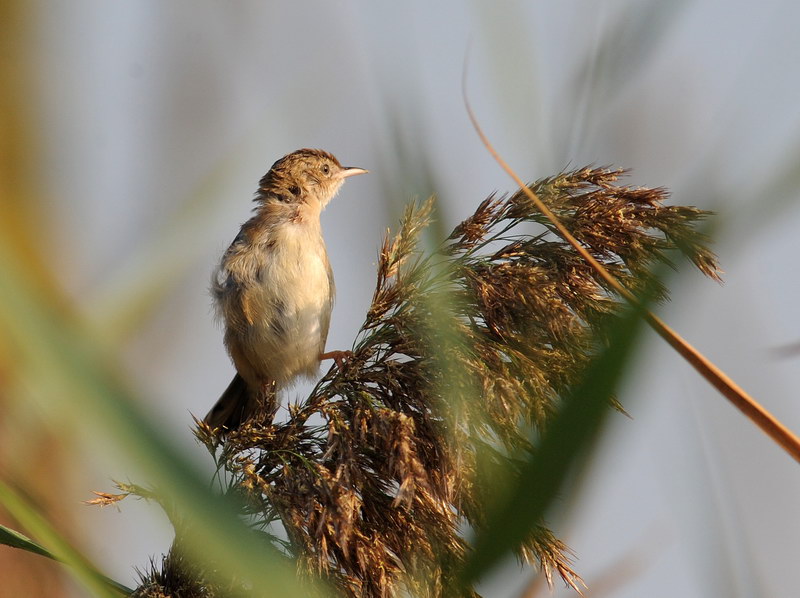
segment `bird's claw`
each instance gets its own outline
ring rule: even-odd
[[[352,351],[347,350],[341,351],[336,350],[323,353],[320,356],[320,360],[329,359],[333,359],[337,367],[340,371],[343,370],[344,362],[348,359],[352,357]]]

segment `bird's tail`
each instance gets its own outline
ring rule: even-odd
[[[256,406],[256,402],[243,378],[237,373],[229,385],[216,403],[204,418],[204,422],[212,428],[235,430],[252,414]]]

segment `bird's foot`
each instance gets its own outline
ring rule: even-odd
[[[329,359],[333,359],[335,362],[337,367],[340,371],[344,369],[343,368],[345,360],[352,357],[352,351],[347,350],[345,351],[340,351],[336,350],[323,353],[319,356],[320,360]]]

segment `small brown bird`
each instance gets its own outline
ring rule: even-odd
[[[321,230],[320,213],[336,194],[347,177],[365,173],[366,169],[342,166],[333,155],[318,149],[301,149],[279,159],[261,180],[256,197],[255,215],[242,226],[239,233],[225,253],[212,279],[212,293],[217,313],[225,325],[224,342],[238,373],[204,420],[213,428],[235,429],[257,412],[272,415],[277,407],[276,392],[301,376],[314,376],[322,359],[333,358],[340,364],[345,352],[335,351],[324,354],[335,290],[333,276]]]

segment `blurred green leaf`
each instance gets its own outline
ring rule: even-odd
[[[33,285],[19,265],[14,246],[0,238],[0,329],[4,342],[13,347],[14,362],[7,364],[7,373],[23,380],[33,396],[42,403],[43,411],[64,429],[73,429],[77,435],[96,437],[116,449],[147,476],[147,483],[168,500],[187,523],[182,543],[192,556],[211,562],[221,576],[247,580],[256,588],[266,588],[280,596],[307,596],[310,588],[300,586],[293,569],[277,551],[270,553],[262,541],[238,518],[234,504],[210,492],[208,480],[160,427],[146,414],[114,371],[110,357],[92,344],[84,327],[64,308],[65,298],[46,296]],[[4,357],[12,352],[0,352]]]
[[[494,98],[500,108],[497,113],[504,121],[503,130],[514,131],[519,135],[513,140],[521,142],[517,152],[535,151],[535,157],[546,159],[560,152],[553,150],[558,142],[553,139],[553,129],[544,109],[544,78],[539,65],[539,55],[535,35],[531,34],[528,15],[528,8],[521,3],[507,2],[502,3],[502,10],[497,10],[497,4],[478,1],[471,3],[477,25],[484,42],[481,52],[486,55],[488,62],[488,75],[496,91]]]
[[[132,593],[131,589],[99,573],[95,567],[75,548],[57,532],[55,528],[40,514],[38,510],[8,485],[0,481],[0,504],[18,521],[41,538],[47,547],[34,542],[22,534],[0,525],[0,543],[47,557],[67,564],[80,582],[97,596],[113,596]]]
[[[661,42],[670,32],[689,4],[686,0],[667,3],[655,1],[645,2],[633,2],[626,8],[617,12],[614,20],[601,28],[599,41],[593,51],[585,53],[565,96],[569,98],[582,98],[580,90],[588,81],[592,100],[590,106],[608,107],[611,99],[627,88],[644,69],[653,64],[653,53]]]
[[[611,399],[627,364],[639,330],[643,322],[639,310],[630,309],[611,329],[609,344],[588,367],[582,380],[563,402],[563,406],[546,430],[529,460],[521,466],[514,484],[488,509],[486,526],[478,531],[473,545],[475,549],[468,559],[461,576],[463,584],[467,586],[477,580],[506,555],[520,546],[536,527],[540,525],[569,474],[596,438],[611,404]]]
[[[783,161],[775,166],[773,173],[764,180],[757,192],[759,200],[756,202],[752,201],[742,202],[745,213],[738,219],[745,224],[744,233],[751,235],[753,227],[759,227],[763,228],[775,222],[776,218],[786,216],[789,211],[797,206],[800,193],[800,139],[796,139],[792,147],[787,148]],[[734,248],[744,247],[741,244],[734,244]]]
[[[57,558],[42,546],[34,542],[21,533],[1,525],[0,526],[0,544],[20,549],[52,559]]]

